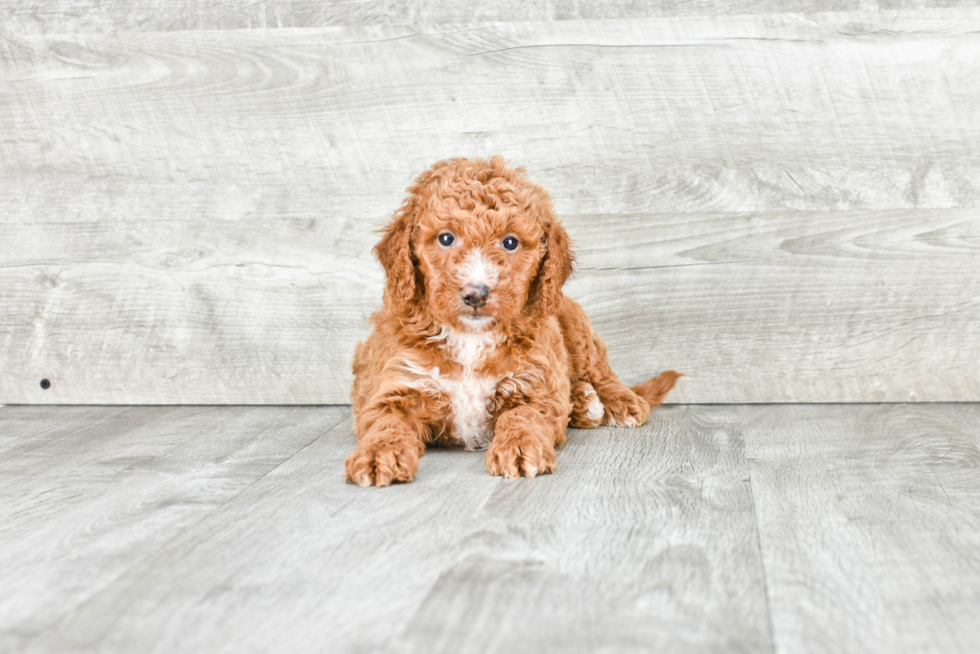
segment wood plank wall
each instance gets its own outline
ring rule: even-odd
[[[978,401],[980,392],[980,13],[976,2],[661,2],[412,2],[397,8],[386,2],[159,2],[11,0],[0,15],[0,403],[346,403],[352,352],[381,296],[382,275],[369,250],[413,177],[439,158],[504,154],[549,190],[578,247],[579,268],[565,290],[588,308],[624,381],[635,382],[668,367],[686,372],[674,403]]]

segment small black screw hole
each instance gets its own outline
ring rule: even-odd
[[[41,388],[46,390],[51,387],[51,382],[47,379],[41,379],[40,384]]]

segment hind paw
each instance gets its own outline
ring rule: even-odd
[[[601,425],[605,412],[605,407],[591,383],[580,381],[573,385],[571,395],[573,406],[569,425],[575,428],[591,428]]]
[[[628,388],[622,386],[616,389],[604,389],[599,392],[599,397],[605,408],[601,424],[608,425],[614,425],[624,427],[636,427],[641,425],[648,419],[650,408],[646,401]]]

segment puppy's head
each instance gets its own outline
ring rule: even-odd
[[[508,167],[500,156],[487,160],[454,159],[440,162],[418,177],[374,252],[386,270],[386,305],[394,312],[406,312],[421,306],[436,323],[461,329],[480,330],[521,315],[552,314],[557,310],[562,286],[572,271],[572,256],[566,231],[555,218],[549,194],[526,178],[523,170]]]

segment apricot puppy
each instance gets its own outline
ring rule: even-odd
[[[383,308],[372,316],[373,333],[355,349],[352,398],[358,446],[345,462],[345,479],[365,487],[412,481],[427,444],[456,445],[471,450],[486,449],[486,468],[491,475],[532,477],[555,470],[556,446],[564,442],[566,426],[588,428],[600,425],[639,426],[672,388],[680,375],[671,370],[631,389],[623,385],[609,367],[606,349],[579,303],[562,295],[562,287],[572,271],[573,258],[566,231],[556,219],[549,194],[529,181],[521,168],[509,168],[501,157],[488,160],[453,159],[437,163],[417,178],[374,251],[387,273]]]

